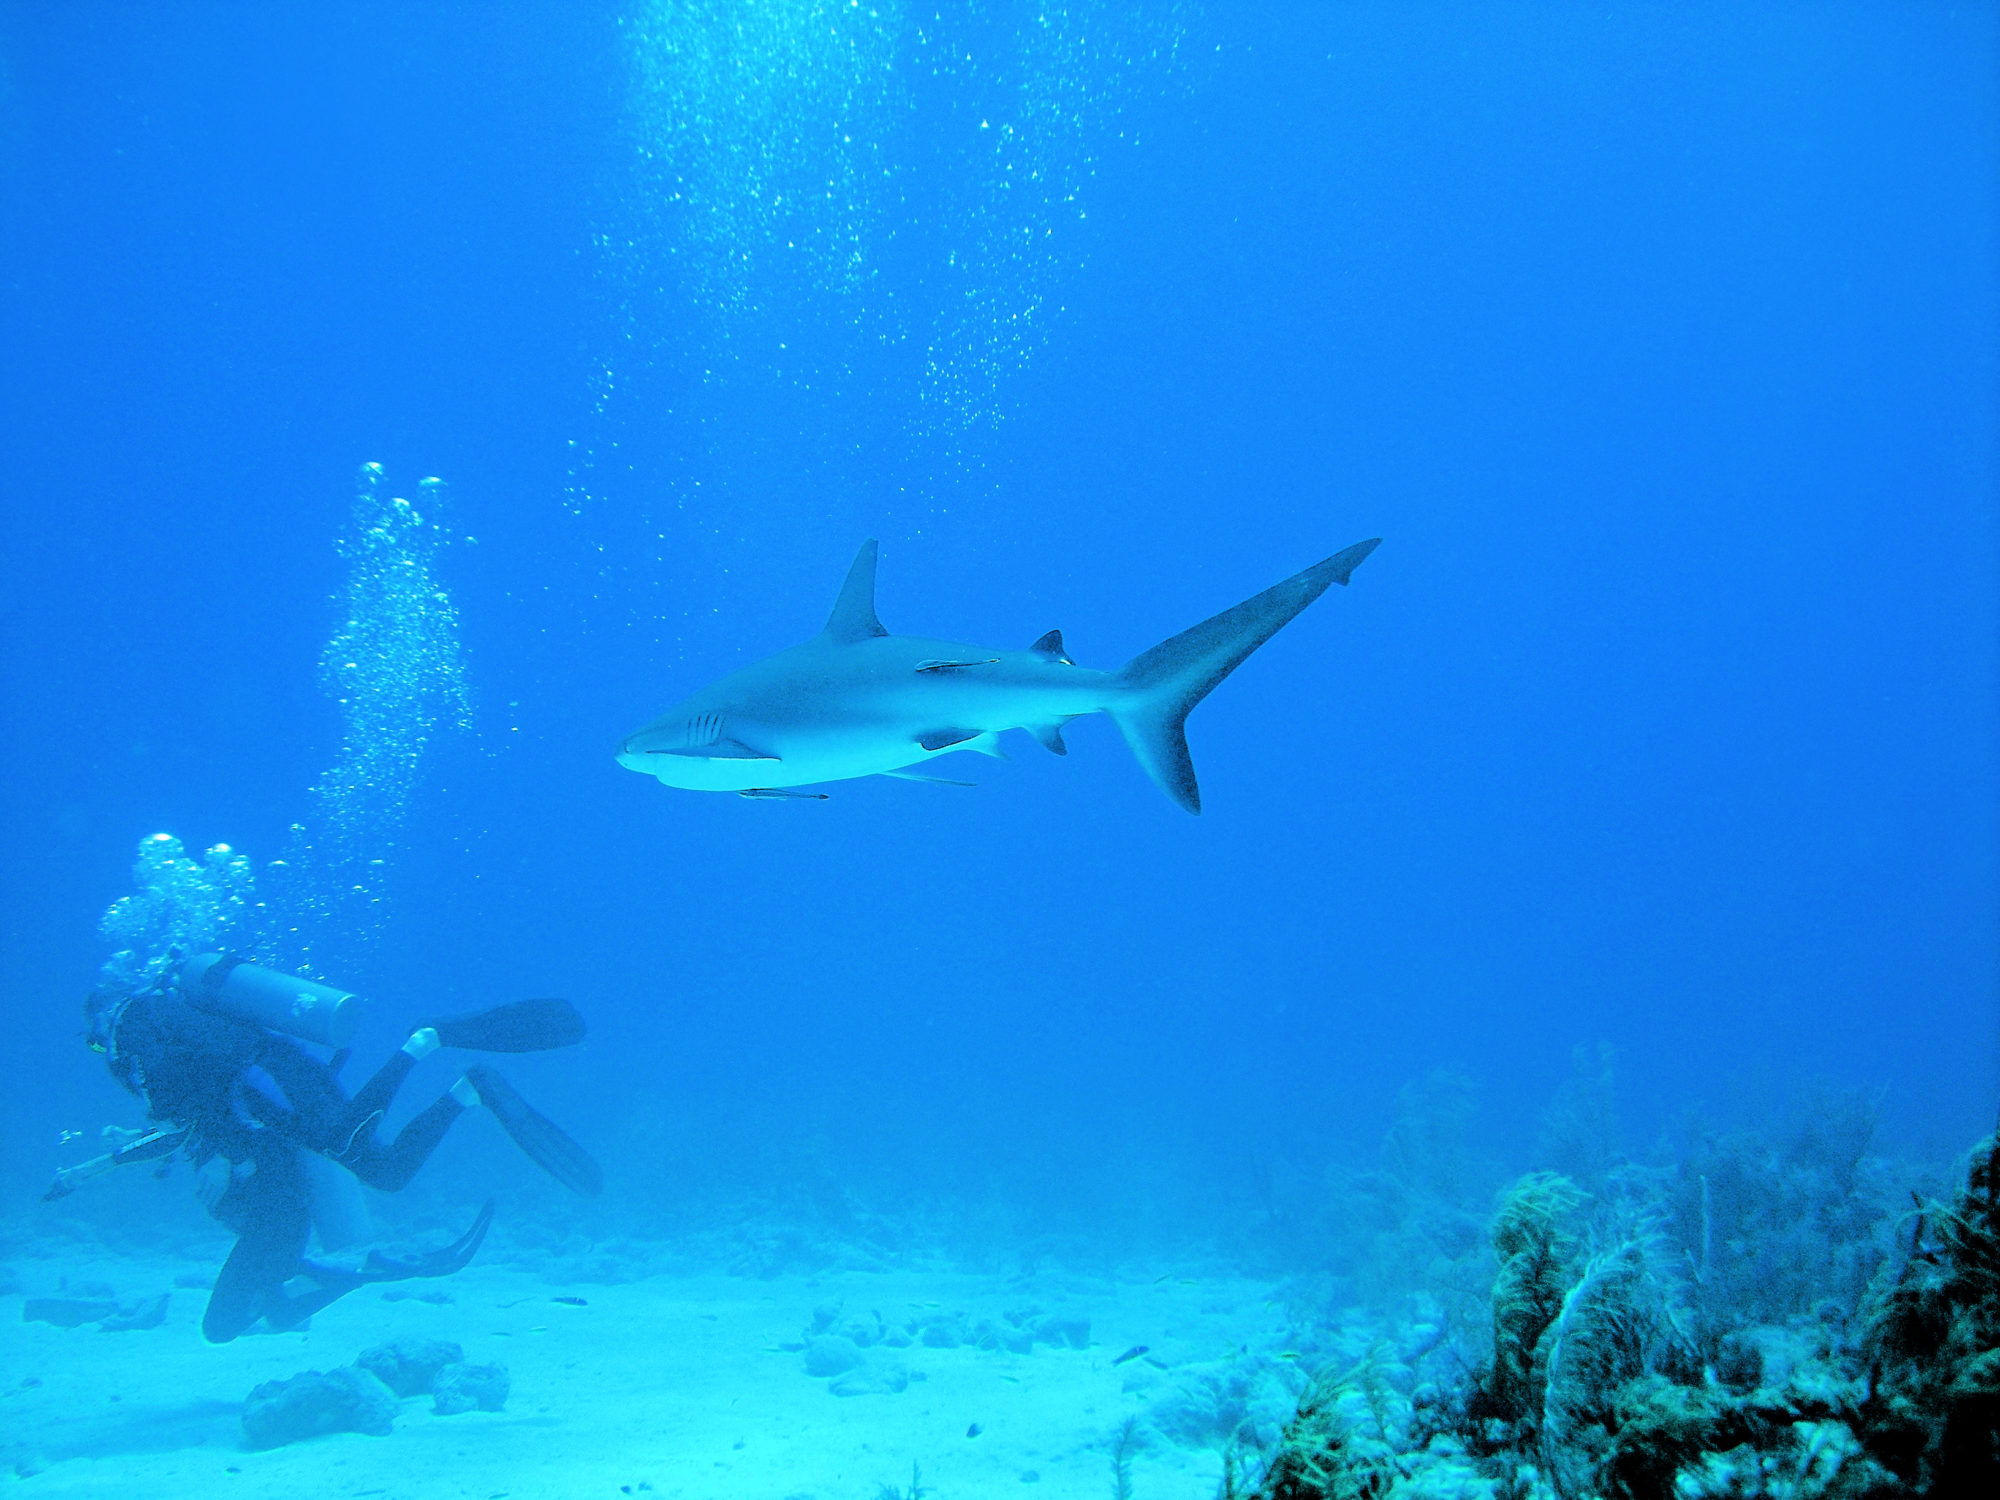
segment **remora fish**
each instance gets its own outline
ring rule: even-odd
[[[1074,717],[1108,713],[1147,772],[1183,809],[1198,814],[1201,800],[1183,731],[1187,714],[1248,656],[1334,583],[1344,585],[1380,538],[1358,543],[1106,672],[1076,666],[1053,629],[1024,651],[1003,651],[935,639],[890,635],[874,611],[877,542],[864,542],[823,631],[814,638],[718,679],[624,740],[617,761],[673,787],[752,794],[877,774],[936,781],[907,769],[958,749],[999,755],[998,734],[1010,728],[1026,729],[1054,754],[1067,753],[1061,731]]]

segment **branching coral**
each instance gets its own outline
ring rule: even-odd
[[[1489,1184],[1500,1176],[1480,1156],[1471,1127],[1476,1102],[1470,1081],[1462,1074],[1439,1070],[1401,1090],[1396,1118],[1382,1139],[1380,1164],[1371,1168],[1332,1167],[1316,1182],[1317,1202],[1308,1210],[1290,1209],[1272,1219],[1271,1233],[1291,1238],[1284,1252],[1294,1265],[1304,1262],[1341,1283],[1342,1296],[1382,1308],[1421,1292],[1480,1317],[1491,1272],[1486,1260],[1484,1202]]]
[[[1602,1042],[1593,1047],[1579,1046],[1573,1050],[1571,1077],[1558,1089],[1543,1113],[1537,1157],[1595,1193],[1619,1162],[1613,1049]]]
[[[1401,1474],[1395,1458],[1408,1439],[1408,1403],[1390,1382],[1381,1349],[1343,1373],[1319,1377],[1303,1397],[1255,1493],[1259,1500],[1370,1500],[1388,1494]]]
[[[1889,1212],[1887,1192],[1868,1168],[1867,1150],[1874,1132],[1874,1101],[1821,1086],[1800,1098],[1788,1137],[1774,1145],[1748,1132],[1698,1134],[1665,1189],[1671,1233],[1695,1279],[1697,1305],[1711,1345],[1718,1330],[1733,1323],[1783,1320],[1807,1312],[1828,1298],[1850,1315],[1888,1248],[1881,1234]]]

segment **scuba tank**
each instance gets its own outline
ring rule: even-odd
[[[362,1000],[355,994],[300,977],[283,974],[228,955],[213,953],[190,958],[181,965],[177,978],[180,994],[196,1007],[338,1050],[350,1044],[358,1023]]]

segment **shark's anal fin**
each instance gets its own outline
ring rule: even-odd
[[[954,727],[929,731],[917,737],[917,743],[927,751],[936,751],[977,739],[984,731]]]
[[[1058,755],[1067,755],[1067,747],[1061,732],[1063,727],[1070,719],[1066,718],[1043,724],[1025,726],[1041,745],[1052,753]]]
[[[738,795],[747,799],[764,800],[829,800],[829,794],[804,792],[777,788],[754,788],[739,790]]]
[[[824,630],[824,636],[837,643],[848,644],[888,634],[876,614],[874,602],[878,544],[871,538],[863,544],[852,565]]]
[[[644,753],[670,755],[696,759],[743,760],[777,762],[782,758],[754,748],[734,739],[724,737],[703,745]]]
[[[997,664],[1001,658],[992,657],[973,660],[939,659],[927,659],[916,663],[915,671],[919,673],[928,673]]]
[[[1060,629],[1052,629],[1036,640],[1030,647],[1030,651],[1046,660],[1066,665],[1075,665],[1067,655]]]
[[[878,773],[888,777],[933,785],[969,788],[976,787],[975,783],[939,777],[903,770],[894,770]]]

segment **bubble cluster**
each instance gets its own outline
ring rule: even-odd
[[[177,957],[251,942],[250,929],[261,917],[249,861],[223,843],[209,848],[198,858],[188,855],[178,837],[158,832],[140,842],[133,870],[135,892],[115,901],[100,921],[99,932],[115,951],[101,969],[105,977],[134,990],[158,979]]]
[[[348,527],[337,546],[348,567],[339,601],[341,622],[321,654],[321,683],[340,708],[343,728],[338,756],[311,789],[312,813],[293,828],[274,893],[277,916],[270,943],[303,959],[317,937],[364,941],[381,922],[382,878],[407,812],[422,756],[439,726],[468,727],[470,713],[456,609],[435,571],[436,556],[445,544],[446,485],[435,477],[420,481],[417,503],[388,493],[379,463],[361,466]]]
[[[633,78],[630,106],[637,174],[622,223],[600,241],[627,284],[627,321],[642,323],[651,304],[671,327],[699,318],[706,374],[743,360],[798,386],[840,393],[871,385],[916,394],[914,421],[938,436],[999,420],[1004,385],[1045,343],[1067,270],[1084,256],[1085,192],[1135,95],[1176,75],[1185,24],[1179,5],[1139,9],[1092,0],[995,12],[981,5],[909,6],[889,0],[648,0],[624,20]]]
[[[866,254],[880,204],[870,185],[887,173],[882,140],[893,100],[898,8],[844,4],[652,0],[625,23],[634,69],[633,114],[643,190],[670,236],[663,253],[691,268],[695,299],[726,337],[745,315],[753,315],[802,285],[837,295],[855,293],[871,273]]]

